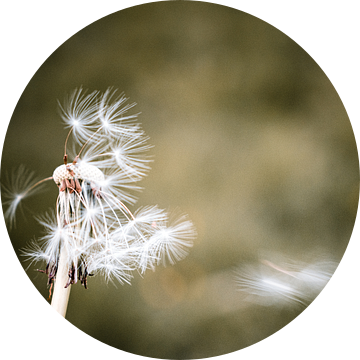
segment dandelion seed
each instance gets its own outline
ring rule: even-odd
[[[148,143],[148,138],[135,120],[137,115],[126,115],[135,104],[126,104],[127,100],[124,95],[116,96],[116,90],[109,89],[103,94],[97,91],[88,94],[79,87],[60,106],[60,112],[66,128],[70,128],[64,144],[63,164],[56,167],[51,177],[38,181],[22,167],[9,180],[9,186],[3,186],[5,203],[8,207],[4,215],[10,224],[14,222],[16,210],[23,199],[36,191],[43,182],[52,179],[59,188],[55,213],[49,213],[35,219],[45,228],[45,235],[36,242],[32,241],[23,253],[30,262],[46,261],[45,269],[40,271],[46,274],[50,290],[55,283],[52,304],[64,317],[71,286],[79,281],[87,289],[89,275],[101,274],[109,281],[117,280],[121,283],[130,283],[134,270],[142,273],[147,269],[154,269],[155,265],[168,263],[172,264],[186,257],[196,235],[194,225],[184,214],[169,225],[168,214],[156,206],[144,207],[133,214],[125,204],[132,204],[136,201],[131,191],[139,189],[137,182],[147,175],[151,160],[147,154],[151,147]],[[69,148],[73,161],[69,163]]]
[[[285,263],[280,265],[268,260],[263,260],[259,263],[242,265],[236,271],[235,280],[239,290],[246,295],[245,300],[267,306],[274,305],[287,304],[293,306],[299,306],[306,307],[317,296],[329,280],[336,268],[336,263],[329,260],[325,261],[316,259],[312,263],[308,263],[291,260],[287,260]]]
[[[71,95],[65,98],[64,105],[58,102],[61,116],[67,128],[70,128],[75,140],[80,144],[88,139],[92,134],[96,125],[96,118],[98,115],[97,97],[100,92],[96,91],[88,94],[80,87],[79,89],[75,89]]]
[[[6,174],[5,181],[1,184],[2,190],[2,198],[3,204],[7,208],[4,214],[5,218],[8,223],[10,228],[16,225],[16,212],[21,205],[22,200],[28,197],[33,195],[41,190],[41,186],[46,180],[50,180],[52,178],[50,177],[39,181],[35,176],[35,173],[28,170],[21,164],[18,169],[14,171],[10,174]]]

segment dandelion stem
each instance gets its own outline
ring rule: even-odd
[[[66,246],[62,246],[56,277],[53,295],[51,305],[58,313],[64,317],[66,313],[70,292],[71,284],[65,289],[65,284],[67,283],[68,277],[68,260],[67,251],[65,247]]]

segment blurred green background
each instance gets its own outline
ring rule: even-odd
[[[257,305],[246,301],[236,288],[233,271],[241,264],[257,260],[260,254],[278,254],[296,261],[310,261],[315,254],[325,254],[335,262],[340,261],[350,238],[357,210],[359,191],[359,170],[356,143],[348,117],[340,99],[328,78],[305,51],[280,31],[259,19],[237,10],[209,3],[172,1],[146,4],[120,11],[91,24],[64,43],[48,58],[30,81],[18,103],[7,132],[2,159],[2,177],[20,164],[24,164],[41,178],[51,176],[54,169],[62,163],[63,147],[66,135],[57,110],[57,102],[78,86],[103,92],[110,86],[117,88],[138,104],[135,109],[146,133],[150,136],[155,160],[149,175],[141,184],[144,188],[133,211],[139,206],[155,204],[170,210],[178,208],[187,213],[197,227],[198,237],[187,258],[172,267],[157,267],[155,272],[148,271],[142,278],[136,273],[131,285],[106,284],[100,276],[89,279],[89,290],[84,290],[79,283],[72,287],[67,317],[72,324],[100,341],[129,352],[156,358],[203,358],[235,351],[258,342],[283,327],[303,311],[302,307]],[[16,254],[33,238],[41,236],[43,230],[32,217],[54,207],[58,191],[55,184],[47,183],[46,190],[24,202],[25,217],[19,214],[17,228],[9,232]],[[35,271],[39,264],[25,271],[46,300],[48,296],[45,276]]]

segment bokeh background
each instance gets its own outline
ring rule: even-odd
[[[22,164],[35,171],[39,178],[50,176],[55,168],[62,163],[63,147],[66,134],[57,111],[57,100],[81,85],[85,88],[104,91],[110,86],[117,88],[138,104],[135,111],[141,113],[139,119],[155,147],[152,152],[155,158],[150,174],[141,184],[144,188],[134,209],[142,205],[155,204],[168,209],[178,208],[189,214],[198,231],[198,237],[187,258],[173,266],[146,273],[142,278],[136,273],[131,286],[106,284],[101,277],[90,278],[88,291],[78,285],[72,287],[67,319],[86,333],[107,344],[132,353],[159,358],[202,358],[232,352],[253,344],[276,332],[301,313],[304,307],[280,303],[266,306],[248,301],[237,288],[234,274],[239,266],[264,258],[275,263],[278,257],[309,263],[319,254],[336,263],[340,261],[350,238],[358,205],[359,178],[357,149],[349,120],[340,99],[328,78],[306,52],[280,31],[259,19],[237,10],[202,2],[161,2],[138,6],[115,13],[92,24],[72,37],[51,55],[34,76],[22,95],[11,119],[4,146],[1,171],[2,178],[15,167]],[[54,207],[58,189],[50,182],[42,193],[24,202],[25,216],[19,215],[16,229],[11,230],[10,236],[17,255],[31,238],[41,236],[42,230],[32,217]],[[30,267],[20,258],[22,264],[36,287],[46,299],[49,295],[44,275],[34,271],[40,265]]]

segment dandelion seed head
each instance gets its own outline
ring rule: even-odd
[[[170,221],[167,213],[156,206],[143,207],[133,214],[125,203],[133,204],[135,200],[132,191],[141,189],[136,183],[148,174],[152,159],[146,153],[153,147],[147,143],[149,139],[136,121],[137,115],[127,113],[136,104],[126,104],[128,99],[123,95],[110,88],[103,93],[96,91],[88,93],[80,87],[71,93],[60,106],[60,113],[66,128],[69,128],[64,144],[63,153],[64,164],[57,167],[50,178],[57,184],[59,191],[56,203],[56,211],[36,218],[45,230],[45,234],[24,252],[29,260],[34,261],[46,260],[47,264],[45,272],[48,276],[48,285],[55,281],[60,254],[65,254],[65,265],[69,278],[66,287],[79,281],[86,287],[88,274],[103,274],[108,281],[116,279],[121,283],[130,283],[133,270],[143,272],[147,269],[153,269],[156,264],[172,264],[186,257],[196,235],[194,226],[183,214],[174,222]],[[32,176],[22,169],[15,179],[11,179],[12,189],[4,187],[8,198],[6,214],[11,220],[15,218],[16,209],[23,199],[30,194],[37,185]],[[73,162],[67,162],[72,158]]]
[[[96,183],[102,183],[105,179],[103,172],[95,166],[90,164],[81,162],[80,164],[61,165],[56,168],[53,173],[53,179],[56,184],[61,184],[62,180],[70,180],[75,178],[83,180],[92,181]]]

